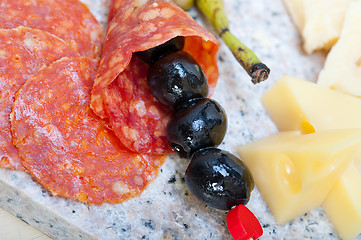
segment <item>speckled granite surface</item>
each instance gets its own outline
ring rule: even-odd
[[[100,239],[104,240],[121,239],[225,239],[232,239],[225,225],[226,212],[211,209],[203,205],[188,192],[183,179],[183,174],[189,161],[171,155],[166,161],[156,179],[143,194],[122,204],[115,205],[89,206],[73,201],[51,196],[26,173],[0,169],[0,205],[11,212],[55,239]],[[227,112],[229,123],[227,135],[220,147],[236,154],[236,146],[267,136],[277,130],[266,114],[260,102],[260,98],[265,90],[271,86],[281,75],[286,74],[314,81],[324,62],[324,56],[320,54],[306,56],[300,46],[300,38],[287,13],[281,0],[224,0],[234,34],[244,41],[271,69],[271,76],[267,81],[258,85],[253,85],[244,71],[235,61],[229,50],[222,44],[219,54],[220,80],[213,97],[220,102]],[[280,226],[276,224],[259,192],[255,188],[248,206],[257,216],[264,228],[264,234],[261,239],[338,239],[336,234],[322,209],[317,209],[287,224]],[[84,0],[101,23],[106,24],[108,0]],[[192,10],[190,14],[211,31],[213,30],[196,11]]]

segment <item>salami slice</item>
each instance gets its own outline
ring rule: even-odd
[[[167,140],[166,133],[166,128],[170,115],[170,111],[166,109],[154,98],[149,89],[146,74],[149,66],[138,58],[135,55],[125,70],[118,76],[116,80],[112,82],[104,92],[104,100],[107,107],[106,108],[112,128],[117,136],[126,147],[134,151],[144,153],[159,154],[170,153],[171,149]]]
[[[61,39],[53,35],[43,31],[22,27],[10,30],[0,29],[0,160],[0,167],[15,169],[24,169],[19,159],[17,151],[12,142],[12,138],[10,130],[10,122],[9,117],[15,96],[15,94],[18,90],[25,82],[27,78],[37,73],[40,68],[51,63],[56,60],[66,56],[78,56],[78,53],[71,48]]]
[[[77,0],[19,0],[1,0],[0,13],[0,28],[6,28],[8,29],[20,26],[24,26],[43,30],[51,33],[61,38],[82,55],[88,57],[99,57],[101,52],[101,46],[103,38],[103,29],[85,5]]]
[[[135,128],[130,125],[123,125],[127,122],[114,115],[110,117],[106,114],[129,110],[116,109],[116,107],[132,107],[134,102],[130,102],[130,98],[124,100],[129,103],[117,104],[112,97],[119,87],[127,83],[127,91],[139,82],[136,78],[147,75],[147,68],[133,66],[129,68],[138,68],[138,74],[130,74],[126,70],[129,64],[142,64],[138,61],[134,61],[132,53],[149,49],[160,45],[177,36],[185,36],[184,50],[194,57],[201,66],[207,77],[211,91],[215,87],[218,76],[217,60],[216,56],[219,45],[215,37],[200,26],[186,13],[170,1],[162,0],[149,0],[143,1],[115,0],[111,2],[110,19],[107,31],[107,38],[104,44],[100,65],[93,87],[91,107],[97,115],[103,118],[109,118],[111,126],[123,143],[133,151],[145,153],[151,152],[155,154],[167,152],[161,145],[154,145],[154,142],[162,142],[163,137],[165,122],[159,123],[154,122],[154,126],[144,125],[139,125]],[[145,89],[145,93],[138,92],[138,96],[134,93],[132,99],[142,99],[146,106],[157,106],[156,102],[149,91]],[[159,108],[153,113],[147,112],[146,117],[140,111],[137,116],[147,123],[147,116],[152,114],[154,120],[158,114],[158,119],[167,119],[167,112]],[[159,141],[152,141],[159,136]],[[117,79],[118,83],[112,84]],[[156,132],[150,132],[152,128]]]
[[[74,199],[91,204],[100,204],[106,201],[112,203],[118,203],[141,193],[150,181],[156,177],[159,166],[163,163],[165,156],[140,155],[126,150],[111,130],[106,127],[106,123],[92,112],[89,106],[90,102],[90,94],[97,63],[85,58],[64,58],[43,69],[36,75],[28,79],[17,95],[11,117],[13,138],[25,167],[42,185],[56,195]]]

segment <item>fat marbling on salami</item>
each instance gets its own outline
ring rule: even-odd
[[[8,29],[20,26],[24,26],[39,29],[53,34],[61,38],[77,51],[83,56],[88,57],[99,57],[101,52],[101,46],[103,39],[103,29],[88,9],[86,5],[77,0],[1,0],[0,11],[0,28],[4,28]]]
[[[185,45],[183,50],[192,55],[202,68],[209,82],[210,92],[214,89],[218,78],[217,55],[219,44],[215,37],[203,28],[186,13],[170,1],[162,0],[145,0],[141,1],[119,0],[113,0],[111,4],[107,34],[104,44],[100,64],[92,91],[91,107],[97,115],[103,118],[109,118],[110,124],[115,133],[126,147],[133,151],[143,153],[162,154],[170,152],[165,134],[165,128],[169,114],[154,98],[146,85],[142,86],[144,91],[138,91],[121,99],[128,102],[119,104],[119,100],[115,99],[117,91],[128,92],[133,88],[140,89],[136,86],[144,79],[138,80],[147,75],[147,67],[140,61],[134,59],[133,53],[146,50],[160,45],[177,36],[185,36]],[[131,118],[137,118],[137,122],[132,123]],[[135,74],[128,69],[136,70]],[[127,106],[126,110],[120,109]],[[138,64],[143,66],[132,66]]]
[[[171,112],[155,100],[148,86],[147,77],[148,64],[141,61],[138,57],[134,56],[125,70],[108,86],[103,95],[108,117],[114,131],[125,147],[138,152],[153,154],[166,153],[170,153],[171,149],[166,137],[166,128]]]
[[[28,79],[22,88],[18,91],[11,116],[11,126],[14,142],[17,147],[24,166],[43,186],[54,194],[92,204],[100,204],[104,202],[118,203],[141,193],[150,181],[156,177],[158,170],[166,156],[143,155],[127,151],[102,119],[95,115],[90,108],[90,95],[97,63],[86,58],[63,58],[40,70],[38,74]]]
[[[0,167],[22,170],[24,169],[19,158],[18,153],[12,142],[12,138],[10,130],[10,122],[9,117],[16,93],[25,82],[27,78],[37,73],[44,65],[48,65],[54,61],[66,56],[78,56],[78,53],[71,48],[61,39],[49,33],[39,30],[22,27],[9,30],[5,29],[0,29]]]

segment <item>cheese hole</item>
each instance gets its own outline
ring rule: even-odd
[[[296,194],[300,192],[302,189],[302,183],[299,176],[298,172],[295,166],[289,157],[285,155],[281,155],[278,160],[276,168],[277,176],[279,176],[280,183],[285,187],[281,189],[284,189],[292,194]]]
[[[316,131],[314,127],[313,128],[312,124],[307,121],[303,121],[302,123],[301,121],[301,133],[304,134],[315,133]]]

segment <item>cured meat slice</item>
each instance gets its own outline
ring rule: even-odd
[[[112,203],[118,203],[141,193],[150,181],[156,177],[159,166],[163,163],[165,156],[140,155],[126,150],[111,130],[106,127],[106,123],[92,112],[90,108],[90,94],[97,63],[86,58],[64,58],[41,70],[38,74],[28,79],[17,94],[11,117],[13,138],[25,167],[42,185],[56,195],[74,199],[91,204],[100,204],[106,201]]]
[[[141,73],[135,74],[130,74],[125,70],[131,62],[132,58],[135,58],[132,53],[139,51],[143,51],[160,45],[173,38],[179,36],[185,36],[185,42],[184,50],[194,57],[200,65],[205,73],[209,83],[211,93],[214,88],[218,79],[217,54],[219,44],[213,35],[208,32],[199,25],[186,13],[170,1],[162,0],[128,1],[130,0],[115,0],[111,2],[110,17],[107,32],[107,37],[103,47],[102,57],[93,88],[91,106],[95,113],[102,118],[108,118],[107,112],[124,111],[121,109],[116,110],[111,104],[116,104],[111,98],[109,101],[109,89],[120,84],[111,84],[115,80],[127,82],[129,89],[138,82],[136,78],[147,74],[147,67],[138,68]],[[147,141],[153,136],[163,138],[163,133],[165,129],[159,130],[157,126],[148,127],[149,125],[138,126],[138,133],[133,136],[139,136],[143,139],[131,139],[136,143],[130,143],[129,137],[123,135],[131,133],[128,131],[122,131],[127,128],[132,129],[133,128],[122,124],[126,122],[118,118],[110,117],[110,123],[117,135],[132,151],[141,152],[164,153],[168,149],[161,149],[158,145],[153,145],[153,141]],[[144,100],[149,107],[158,105],[147,89],[147,97],[145,97],[145,93],[138,97]],[[158,113],[159,120],[168,114],[159,108]],[[131,102],[126,104],[116,105],[121,107],[128,106],[132,106]],[[147,134],[153,127],[157,132]],[[145,141],[149,143],[148,146],[144,145]],[[166,126],[166,123],[162,123],[161,126]],[[133,99],[138,98],[134,94]],[[124,125],[121,128],[117,126]],[[143,146],[138,148],[135,146]]]
[[[24,26],[43,30],[53,34],[61,38],[82,55],[88,57],[99,57],[101,52],[101,46],[103,38],[103,29],[88,9],[86,5],[77,0],[1,0],[0,11],[0,28],[4,28],[8,29],[20,26]]]
[[[78,56],[78,53],[71,48],[61,39],[49,33],[39,30],[22,27],[10,30],[0,29],[0,160],[0,167],[22,170],[24,169],[18,156],[17,150],[12,143],[12,138],[10,130],[10,122],[9,117],[16,93],[20,87],[24,84],[27,78],[37,73],[40,68],[51,63],[56,60],[66,56]]]
[[[123,9],[128,9],[125,11],[120,10],[119,13],[120,14],[124,14],[128,15],[132,13],[139,3],[137,1],[131,0],[111,0],[110,2],[108,18],[108,24],[109,24],[117,13],[120,8]],[[127,17],[122,17],[125,18]]]
[[[207,77],[211,90],[215,87],[218,76],[217,60],[216,56],[218,50],[219,44],[215,37],[203,28],[186,13],[171,2],[165,0],[125,1],[115,0],[111,4],[117,11],[108,25],[107,33],[107,37],[104,43],[100,66],[95,80],[92,95],[92,108],[100,117],[107,118],[103,103],[102,93],[111,82],[115,80],[117,76],[121,74],[130,62],[133,52],[142,51],[158,46],[175,37],[180,36],[185,36],[185,45],[184,50],[194,57],[201,66]],[[110,12],[114,12],[111,8]]]
[[[151,93],[147,81],[147,75],[148,65],[135,56],[125,70],[118,76],[116,80],[112,82],[104,92],[104,101],[111,126],[117,136],[126,147],[137,152],[157,154],[166,153],[172,152],[166,136],[166,128],[170,115],[170,111],[166,109],[157,101]]]

